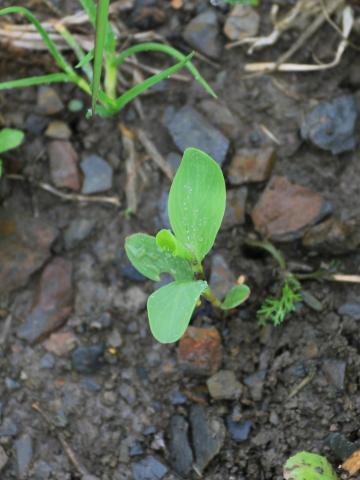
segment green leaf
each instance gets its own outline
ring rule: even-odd
[[[15,148],[19,146],[22,142],[24,138],[24,134],[22,131],[14,129],[6,128],[1,130],[0,131],[0,153],[2,153]]]
[[[115,61],[115,66],[120,66],[124,61],[128,57],[137,53],[152,51],[161,52],[173,57],[177,60],[181,62],[186,58],[185,55],[180,52],[174,48],[170,46],[159,43],[153,42],[145,42],[131,47],[121,52],[118,56]],[[184,66],[188,69],[195,79],[209,94],[215,98],[217,98],[217,95],[211,87],[202,76],[196,67],[190,62],[189,62]]]
[[[207,287],[206,281],[192,281],[190,282],[174,282],[167,285],[154,292],[149,298],[147,303],[147,307],[151,331],[156,340],[162,343],[171,343],[175,342],[181,338],[189,324],[192,314],[201,294]]]
[[[180,166],[174,178],[170,191],[168,205],[168,210],[171,226],[176,237],[196,258],[200,262],[212,247],[221,224],[224,214],[226,202],[226,192],[224,178],[220,166],[208,155],[200,150],[194,148],[190,148],[185,150]]]
[[[331,465],[326,458],[320,455],[303,451],[296,454],[288,459],[284,467],[284,471],[283,471],[285,480],[338,480],[338,476]]]
[[[124,94],[117,98],[114,104],[115,111],[118,111],[125,107],[125,105],[131,101],[142,93],[149,88],[172,75],[182,68],[190,61],[194,54],[192,53],[186,57],[178,63],[164,70],[157,74],[151,76],[139,84],[126,91]]]
[[[228,310],[234,308],[238,306],[245,301],[246,301],[250,294],[250,290],[248,286],[244,284],[236,285],[231,288],[228,292],[224,300],[221,305],[222,310]]]
[[[4,90],[27,87],[46,84],[67,82],[70,80],[68,75],[64,73],[56,73],[52,74],[22,78],[23,79],[9,80],[10,81],[0,83],[0,90]]]
[[[154,281],[159,281],[161,273],[168,273],[177,281],[193,280],[193,273],[189,262],[179,257],[175,257],[170,252],[166,252],[157,246],[155,237],[146,234],[138,233],[126,238],[125,245],[125,250],[128,257],[133,266],[142,274],[146,277]]]
[[[100,88],[102,68],[103,64],[103,54],[105,43],[108,26],[108,20],[109,0],[99,0],[98,5],[96,16],[96,36],[95,40],[94,63],[93,71],[92,94],[92,110],[94,115],[95,109],[98,97],[98,93]]]
[[[191,253],[186,249],[172,233],[170,230],[162,229],[157,233],[156,238],[156,242],[160,249],[170,252],[172,255],[180,257],[191,261],[192,257]]]

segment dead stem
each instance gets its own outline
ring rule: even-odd
[[[110,204],[117,207],[121,207],[121,202],[119,198],[115,196],[108,197],[106,196],[90,196],[78,194],[65,193],[46,183],[42,182],[37,183],[21,175],[15,174],[10,174],[5,177],[10,180],[21,181],[30,183],[33,187],[39,188],[51,194],[60,198],[65,201],[73,201],[83,203],[103,203]]]
[[[71,463],[79,474],[84,477],[87,476],[93,478],[93,480],[96,480],[97,477],[92,477],[85,467],[80,462],[77,458],[75,453],[67,441],[62,433],[58,431],[55,424],[40,406],[38,403],[33,403],[32,408],[39,413],[44,420],[55,434],[62,446]]]
[[[144,130],[137,128],[136,133],[139,140],[142,144],[144,148],[154,162],[167,177],[171,181],[173,178],[173,174],[170,167],[166,162],[164,158],[155,145],[150,139]]]

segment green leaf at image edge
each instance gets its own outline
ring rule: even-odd
[[[189,324],[191,317],[201,293],[208,287],[206,281],[191,281],[189,282],[174,282],[166,285],[153,293],[148,299],[147,306],[151,332],[155,338],[161,343],[171,343],[175,342],[181,338]]]
[[[24,134],[22,131],[14,129],[7,128],[3,128],[5,129],[0,130],[0,153],[2,153],[15,148],[19,146],[22,142],[24,138]]]
[[[283,472],[285,480],[328,480],[338,480],[338,476],[332,466],[325,457],[318,454],[302,451],[289,458],[285,464]]]
[[[160,249],[156,242],[155,237],[141,233],[137,233],[126,238],[125,243],[125,250],[128,257],[133,266],[142,274],[146,277],[154,281],[159,281],[161,273],[168,273],[177,281],[193,280],[193,272],[190,263],[182,258],[173,256],[171,253]]]
[[[236,285],[231,288],[228,292],[224,300],[221,305],[221,309],[228,310],[236,307],[243,303],[250,295],[250,288],[244,284]]]
[[[189,148],[185,151],[180,165],[175,176],[169,193],[168,210],[171,227],[176,237],[196,258],[200,262],[213,246],[224,215],[226,202],[226,192],[224,176],[219,165],[206,153],[196,148]]]

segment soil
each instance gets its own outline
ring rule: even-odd
[[[137,144],[137,155],[143,159],[138,191],[139,208],[135,216],[125,215],[126,158],[119,128],[120,121],[129,128],[141,125],[164,156],[177,150],[161,119],[170,105],[176,109],[186,104],[197,108],[207,96],[194,81],[187,84],[169,80],[162,91],[141,98],[144,118],[140,119],[133,103],[114,119],[85,119],[84,111],[72,114],[66,107],[51,117],[38,115],[27,123],[37,108],[38,88],[1,93],[1,114],[5,125],[26,129],[26,141],[20,149],[7,155],[6,170],[32,179],[32,183],[3,178],[1,186],[2,212],[21,223],[36,218],[57,229],[57,237],[44,264],[22,286],[1,297],[0,333],[4,331],[10,313],[12,321],[7,336],[0,339],[0,444],[9,460],[0,475],[3,480],[19,478],[64,480],[86,477],[83,469],[102,480],[177,478],[169,453],[169,422],[177,413],[188,419],[194,403],[202,405],[215,417],[225,419],[235,411],[241,421],[251,420],[251,429],[246,439],[238,444],[228,431],[220,451],[203,472],[207,480],[230,479],[282,479],[282,465],[289,456],[301,450],[321,452],[336,466],[341,461],[325,442],[330,433],[339,432],[352,442],[359,440],[360,392],[360,335],[357,316],[339,314],[341,305],[359,302],[360,285],[304,281],[304,288],[322,303],[322,311],[315,311],[302,302],[280,327],[258,327],[256,311],[277,280],[275,262],[266,255],[257,255],[244,248],[244,239],[255,231],[249,215],[267,183],[249,184],[245,223],[221,232],[212,253],[221,253],[236,276],[246,274],[252,293],[250,301],[224,319],[208,312],[197,315],[191,324],[200,327],[215,326],[221,334],[223,349],[222,369],[233,371],[243,387],[239,400],[213,400],[206,389],[206,378],[183,372],[179,364],[176,345],[160,345],[151,337],[146,316],[146,297],[155,288],[151,282],[137,280],[124,257],[124,237],[139,230],[154,233],[161,223],[159,199],[169,188],[169,181]],[[196,64],[235,118],[237,134],[233,137],[223,171],[238,148],[269,145],[264,126],[278,139],[277,162],[272,175],[282,175],[317,192],[332,205],[334,214],[346,220],[360,219],[360,148],[336,156],[301,140],[299,128],[306,113],[318,102],[349,93],[360,99],[360,85],[352,80],[359,52],[349,48],[337,68],[316,73],[280,74],[246,78],[243,65],[250,60],[274,60],[287,49],[299,33],[286,33],[280,44],[248,57],[242,48],[226,49],[214,65],[197,59]],[[47,150],[49,139],[34,130],[34,122],[40,118],[62,120],[71,128],[71,143],[81,159],[91,153],[107,159],[114,172],[113,189],[103,194],[119,196],[123,206],[66,202],[34,186],[41,181],[52,185]],[[18,335],[37,297],[42,273],[56,256],[71,262],[74,300],[71,312],[57,332],[68,332],[76,348],[97,346],[102,355],[95,354],[82,370],[70,347],[55,355],[44,339],[32,345]],[[336,259],[338,271],[350,274],[359,273],[360,253],[346,250],[341,256],[302,248],[301,239],[278,244],[289,261],[310,265],[315,269]],[[35,75],[52,65],[47,55],[18,52],[16,56],[0,50],[0,80],[21,74]],[[184,2],[189,8],[172,9],[169,1],[166,5],[167,20],[155,28],[179,49],[191,50],[180,35],[187,24],[205,2]],[[325,25],[294,59],[304,63],[327,56],[339,38],[330,25]],[[93,227],[85,238],[69,247],[63,237],[72,220],[93,220]],[[169,469],[164,476],[135,476],[133,467],[151,454]],[[65,106],[73,98],[89,101],[71,85],[53,86]],[[262,32],[269,31],[269,2],[264,2],[259,10]],[[59,434],[75,454],[81,467],[71,464]],[[56,5],[64,15],[74,10],[73,2],[57,1]],[[142,56],[142,62],[162,66],[162,56]],[[48,12],[41,2],[33,8],[43,19]],[[38,404],[51,420],[47,422],[32,406]],[[214,8],[221,23],[228,13]],[[358,145],[360,130],[358,124],[354,132]],[[194,471],[185,478],[199,478]]]

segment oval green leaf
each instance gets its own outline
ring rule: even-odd
[[[171,343],[175,342],[181,338],[189,324],[194,309],[201,294],[207,287],[206,281],[192,281],[190,282],[174,282],[167,285],[154,292],[148,299],[147,308],[151,331],[156,340],[162,343]]]
[[[146,234],[138,233],[125,238],[125,250],[128,257],[133,266],[142,274],[146,277],[154,281],[159,281],[161,273],[168,273],[177,281],[193,280],[193,274],[190,263],[182,258],[178,257],[174,257],[171,253],[163,250],[157,245],[155,237]]]
[[[245,301],[246,301],[250,294],[250,288],[244,284],[236,285],[231,288],[228,292],[224,300],[221,305],[222,310],[227,310],[235,308]]]
[[[24,137],[24,133],[22,131],[14,129],[7,128],[3,128],[5,129],[0,130],[0,153],[2,153],[15,148],[19,146],[22,142]]]
[[[191,251],[198,261],[202,260],[212,247],[224,216],[226,201],[226,191],[224,178],[220,166],[207,154],[197,148],[187,148],[184,153],[180,166],[175,176],[169,193],[168,210],[170,222],[175,236],[185,247]]]

